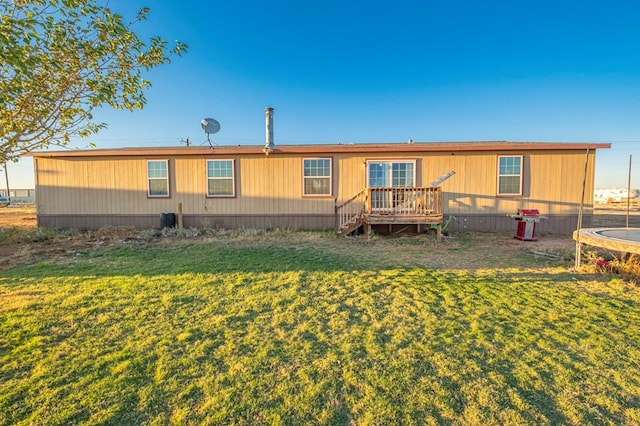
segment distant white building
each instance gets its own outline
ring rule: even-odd
[[[640,193],[640,189],[631,189],[630,192],[626,189],[621,189],[616,188],[612,189],[596,189],[594,193],[594,203],[599,204],[605,204],[615,202],[620,202],[625,201],[628,199],[632,200],[639,197]]]

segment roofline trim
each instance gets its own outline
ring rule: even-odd
[[[437,142],[439,143],[369,144],[302,145],[279,145],[270,151],[270,155],[288,154],[391,153],[426,152],[466,152],[489,151],[524,151],[541,150],[548,151],[571,150],[578,151],[602,149],[611,149],[611,143],[581,143],[559,142],[455,142],[449,143]],[[264,155],[263,146],[218,146],[213,149],[208,147],[149,147],[79,150],[30,152],[24,155],[37,158],[58,157],[90,157],[123,156],[196,156],[229,155]]]

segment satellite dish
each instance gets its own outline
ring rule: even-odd
[[[220,125],[218,121],[212,118],[206,118],[201,120],[201,125],[205,133],[209,134],[213,134],[218,132],[220,129]]]
[[[218,121],[212,118],[205,118],[201,120],[201,125],[203,130],[207,135],[207,142],[208,140],[210,146],[213,147],[212,146],[210,138],[210,134],[214,134],[218,132],[220,129],[220,125]]]

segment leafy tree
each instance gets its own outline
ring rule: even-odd
[[[143,77],[143,72],[170,61],[171,57],[180,56],[186,52],[186,45],[178,41],[172,46],[158,36],[143,41],[133,30],[134,25],[148,18],[149,8],[142,8],[132,22],[125,22],[122,16],[93,0],[0,0],[0,163],[17,159],[22,154],[53,145],[66,146],[72,136],[86,137],[104,128],[106,124],[93,121],[92,110],[98,106],[109,105],[117,109],[142,109],[146,102],[144,91],[152,84]]]

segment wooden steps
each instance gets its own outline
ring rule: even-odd
[[[353,217],[347,222],[341,225],[341,226],[338,230],[338,236],[346,236],[359,228],[362,224],[362,216],[358,215]]]

